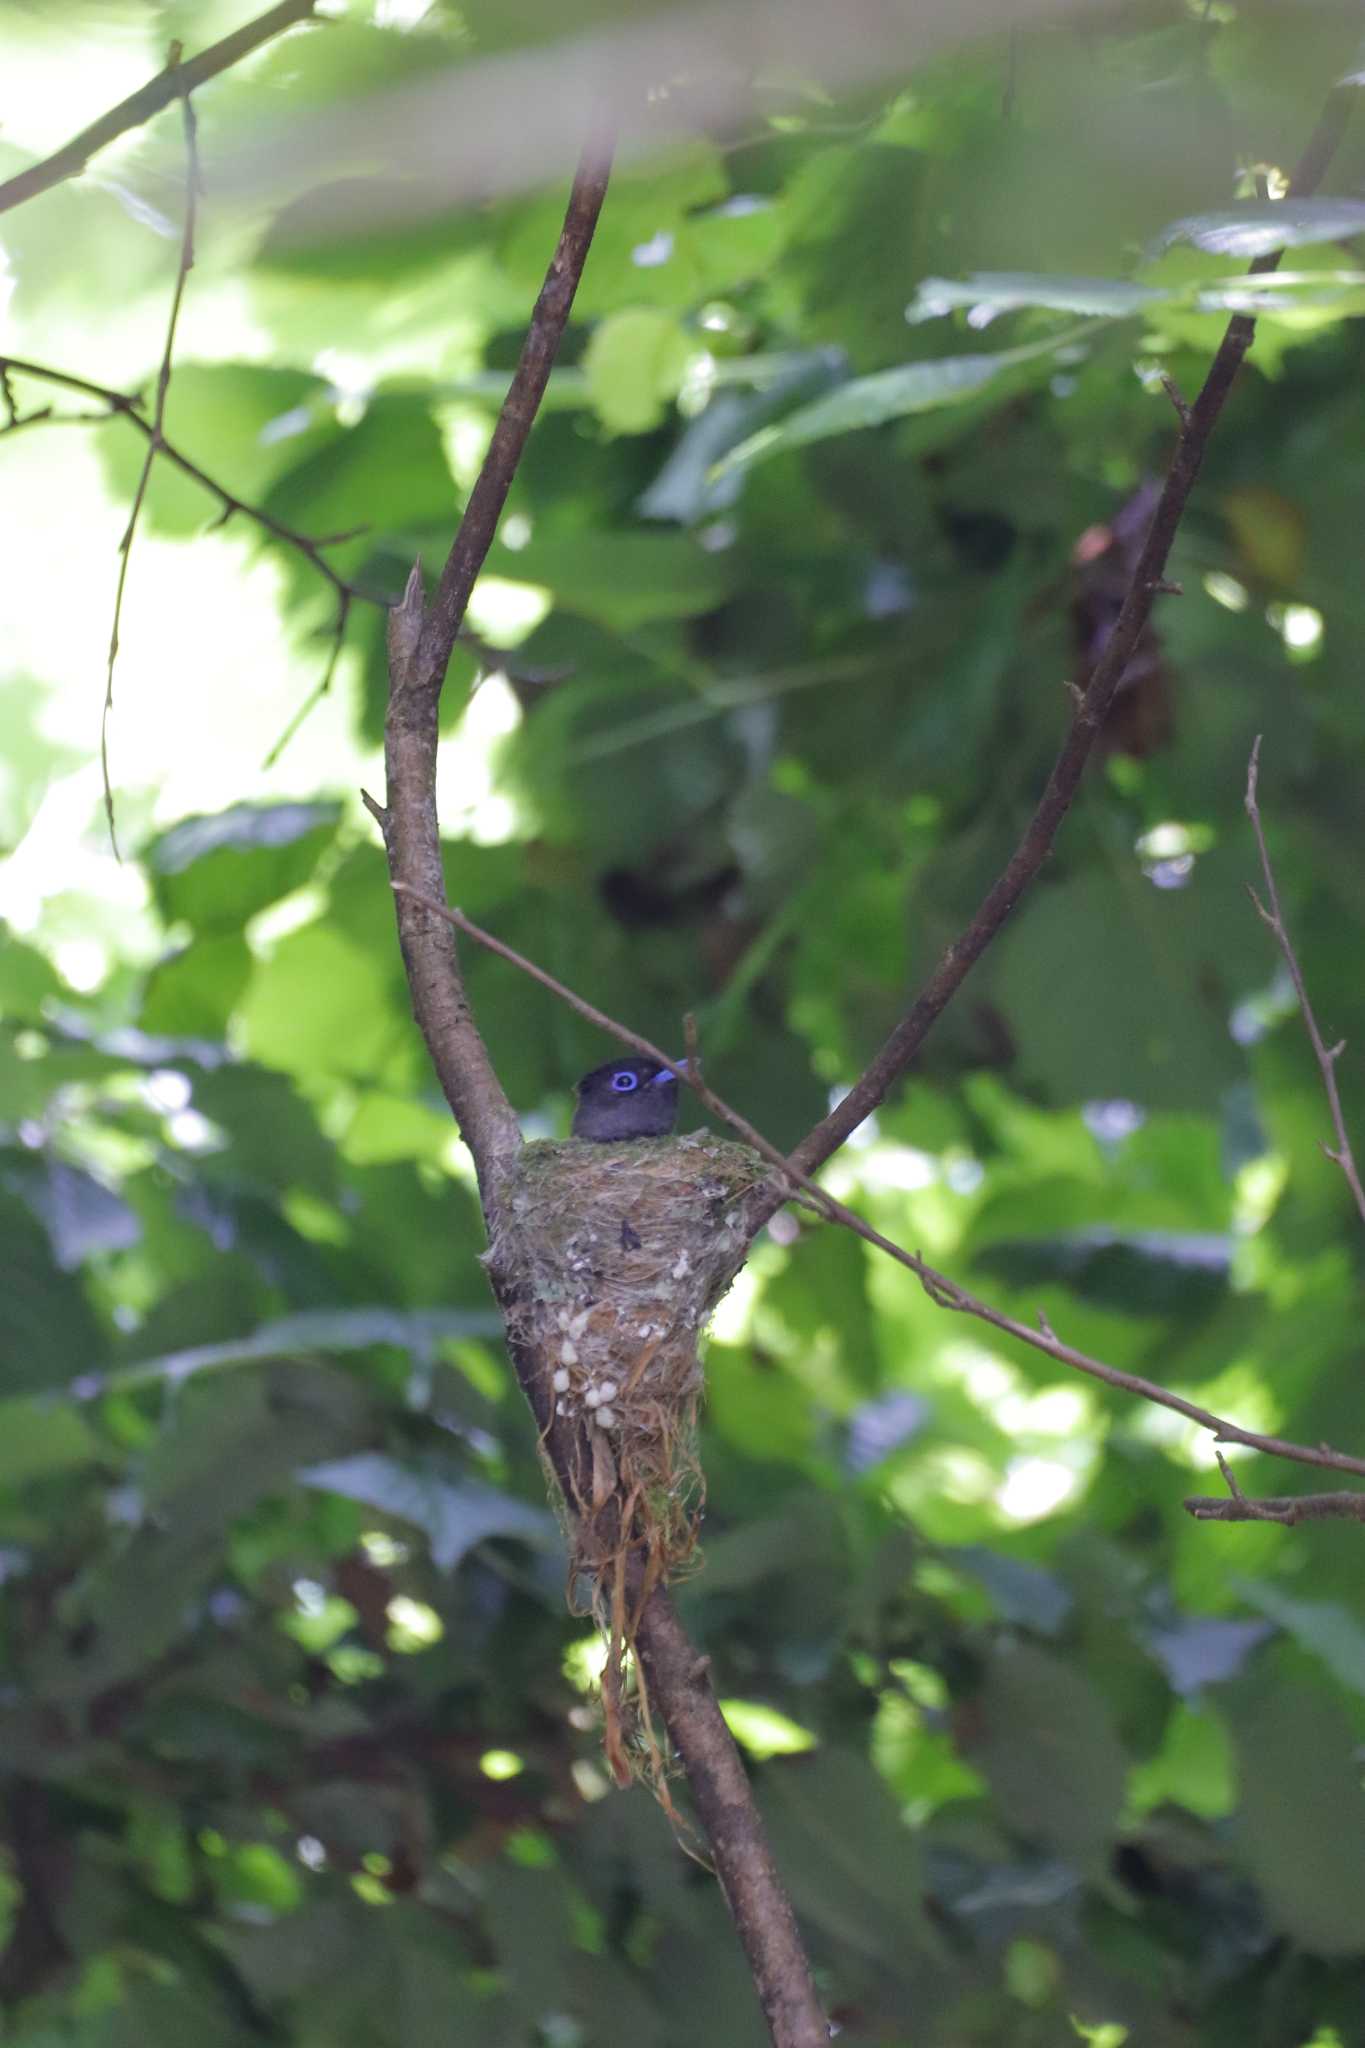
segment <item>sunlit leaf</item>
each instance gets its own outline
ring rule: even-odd
[[[1164,295],[1158,288],[1116,279],[1052,276],[1007,272],[979,272],[959,280],[937,277],[925,279],[918,287],[906,315],[913,320],[931,319],[956,309],[978,308],[995,313],[1030,307],[1088,315],[1120,318],[1139,312]]]
[[[1247,202],[1235,207],[1186,216],[1170,224],[1153,242],[1153,249],[1163,249],[1175,242],[1187,242],[1208,252],[1250,259],[1282,248],[1349,238],[1365,232],[1365,200],[1342,198],[1289,198],[1273,202]]]

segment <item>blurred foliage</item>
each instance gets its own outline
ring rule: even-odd
[[[93,757],[116,544],[142,446],[113,420],[6,438],[0,1001],[0,1596],[5,2040],[21,2048],[237,2043],[749,2048],[762,2028],[717,1889],[643,1791],[609,1792],[596,1743],[593,1641],[570,1615],[531,1424],[501,1359],[471,1178],[411,1024],[382,862],[357,786],[381,787],[382,618],[355,605],[335,686],[268,771],[259,762],[321,676],[333,596],[308,562],[161,465],[134,549],[112,735],[127,867],[106,852]],[[609,197],[572,330],[472,615],[510,676],[452,672],[441,772],[451,898],[635,1027],[673,1043],[694,1008],[718,1087],[785,1145],[857,1071],[1014,844],[1113,615],[1173,422],[1157,373],[1195,390],[1276,183],[1355,50],[1353,17],[1173,1],[957,51],[840,100],[773,67],[732,129],[628,164]],[[1198,1434],[934,1308],[899,1269],[801,1217],[758,1245],[709,1347],[707,1568],[679,1596],[726,1696],[842,2040],[1026,2048],[1073,2039],[1267,2048],[1365,2039],[1365,1650],[1359,1526],[1194,1526],[1180,1499],[1220,1484]],[[1365,726],[1359,689],[1363,122],[1356,123],[1294,248],[1213,447],[1131,683],[1049,868],[891,1103],[828,1170],[840,1194],[1012,1313],[1263,1429],[1360,1449],[1361,1244],[1286,981],[1242,892],[1255,864],[1240,805],[1253,734],[1281,887],[1357,1135],[1365,1142]],[[447,546],[552,243],[563,192],[463,200],[380,231],[293,186],[236,210],[210,179],[166,429],[225,487],[312,535],[364,526],[327,559],[381,595]],[[174,261],[175,112],[5,222],[11,350],[111,384],[153,379]],[[364,92],[546,41],[544,10],[353,3],[201,94],[205,147],[249,146],[256,123],[363,102]],[[207,40],[239,11],[61,5],[8,9],[7,162],[56,141],[128,89],[176,33]],[[583,1025],[493,958],[469,958],[471,997],[528,1129],[563,1130],[573,1077],[606,1054]],[[1292,1492],[1313,1475],[1239,1456],[1248,1491]],[[554,34],[623,17],[598,5],[555,15]],[[74,401],[16,378],[19,407]]]

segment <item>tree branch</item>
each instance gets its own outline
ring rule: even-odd
[[[974,965],[1007,922],[1049,855],[1164,580],[1168,556],[1214,427],[1255,333],[1253,317],[1233,315],[1194,404],[1177,408],[1180,427],[1170,467],[1115,625],[1083,694],[1076,691],[1072,723],[1034,813],[1013,854],[961,936],[949,945],[902,1019],[841,1102],[795,1147],[790,1164],[808,1173],[824,1162],[882,1101],[913,1058]],[[1335,88],[1289,186],[1293,196],[1301,197],[1315,189],[1345,127],[1354,98],[1352,89]],[[1250,264],[1250,275],[1277,269],[1283,252],[1273,251]],[[768,1216],[782,1204],[780,1188],[766,1194]]]
[[[417,653],[416,678],[423,692],[439,692],[473,587],[489,548],[552,369],[605,194],[611,152],[599,138],[586,145],[575,178],[559,242],[534,310],[517,368],[501,408],[488,451],[468,502],[422,628]]]
[[[1344,1040],[1329,1048],[1322,1037],[1292,942],[1284,920],[1257,799],[1261,736],[1256,736],[1248,766],[1245,806],[1256,840],[1266,892],[1264,903],[1253,888],[1249,892],[1259,915],[1273,935],[1291,977],[1303,1020],[1326,1091],[1336,1146],[1322,1146],[1326,1157],[1339,1167],[1346,1180],[1360,1218],[1365,1223],[1365,1196],[1344,1118],[1335,1071],[1336,1062],[1344,1048]]]
[[[203,83],[232,66],[290,26],[313,17],[315,0],[281,0],[281,3],[182,64],[174,60],[139,89],[106,112],[57,151],[0,184],[0,214],[85,171],[89,159],[121,135],[144,124],[178,97],[188,96]]]
[[[1242,1490],[1233,1472],[1221,1453],[1217,1453],[1217,1462],[1228,1489],[1228,1497],[1189,1497],[1182,1504],[1195,1519],[1229,1522],[1271,1521],[1291,1527],[1301,1521],[1341,1518],[1365,1521],[1365,1492],[1349,1490],[1311,1495],[1270,1498],[1249,1498]]]
[[[585,148],[572,186],[564,223],[480,472],[465,508],[429,611],[424,607],[420,566],[413,568],[402,602],[389,616],[390,694],[385,743],[387,809],[369,804],[384,834],[392,880],[421,898],[443,900],[444,884],[435,792],[439,697],[470,595],[490,545],[562,338],[606,190],[611,152],[597,141]],[[451,927],[409,898],[399,897],[396,918],[415,1014],[449,1104],[475,1160],[486,1213],[496,1210],[500,1180],[520,1149],[520,1130],[468,1007]]]
[[[415,1013],[444,1091],[474,1157],[486,1216],[496,1222],[505,1177],[521,1146],[520,1132],[468,1006],[453,936],[460,920],[446,911],[435,790],[439,695],[470,593],[489,548],[560,343],[605,193],[610,153],[593,143],[580,160],[563,226],[506,400],[429,610],[423,606],[420,566],[413,568],[403,600],[390,616],[390,698],[386,729],[387,808],[364,799],[383,831],[395,896],[400,940]],[[682,1629],[666,1589],[657,1585],[645,1596],[642,1562],[632,1563],[635,1644],[650,1697],[656,1702],[685,1769],[776,2048],[824,2048],[829,2032],[786,1897],[769,1853],[742,1761],[718,1708],[706,1668]],[[507,1321],[510,1356],[567,1507],[593,1498],[593,1450],[588,1429],[576,1417],[559,1417],[542,1357],[516,1334],[516,1283],[490,1254],[490,1277]]]
[[[766,1839],[744,1765],[717,1702],[709,1674],[710,1660],[696,1652],[665,1589],[656,1588],[645,1604],[636,1630],[636,1645],[651,1697],[658,1701],[669,1734],[681,1758],[692,1794],[704,1822],[718,1875],[743,1945],[775,2048],[828,2048],[830,2030],[816,1995],[795,1919]]]
[[[117,860],[119,856],[108,748],[109,726],[113,708],[114,673],[119,647],[120,626],[133,540],[156,456],[162,445],[165,411],[172,369],[175,338],[188,274],[194,263],[199,184],[196,119],[190,92],[180,68],[181,45],[173,44],[169,68],[179,82],[182,99],[185,157],[185,190],[183,223],[175,281],[155,390],[154,407],[143,463],[134,493],[127,524],[119,543],[119,564],[106,666],[106,684],[100,724],[100,758],[104,800],[110,841]]]
[[[1186,1498],[1183,1505],[1193,1518],[1200,1521],[1231,1522],[1269,1521],[1289,1527],[1308,1520],[1351,1519],[1365,1522],[1365,1492],[1347,1490],[1295,1496],[1252,1498],[1242,1494],[1238,1499],[1195,1496]]]

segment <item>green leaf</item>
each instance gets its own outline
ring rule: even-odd
[[[1248,1704],[1233,1699],[1228,1708],[1237,1751],[1241,1796],[1237,1838],[1275,1924],[1310,1951],[1323,1956],[1354,1956],[1365,1953],[1365,1922],[1359,1906],[1365,1894],[1365,1803],[1352,1727],[1334,1701],[1302,1683],[1255,1695]]]
[[[879,1777],[864,1758],[846,1749],[826,1748],[765,1769],[759,1791],[777,1860],[798,1912],[823,1931],[884,1967],[927,1939],[918,1914],[922,1883],[916,1838],[901,1820]]]
[[[719,476],[777,453],[941,407],[964,403],[1008,371],[1047,363],[1061,348],[1074,346],[1095,328],[1090,322],[1049,339],[1000,352],[924,359],[855,379],[747,439],[721,460],[714,473]]]
[[[513,1536],[538,1548],[553,1548],[559,1539],[552,1516],[474,1480],[456,1478],[434,1467],[404,1462],[380,1453],[364,1453],[334,1463],[310,1467],[299,1475],[304,1484],[342,1494],[421,1528],[428,1538],[433,1562],[443,1571],[453,1571],[470,1549],[493,1536]]]
[[[393,1070],[396,1061],[404,1074],[417,1055],[411,1039],[402,1029],[397,958],[363,950],[320,921],[285,937],[256,968],[239,1006],[238,1018],[246,1051],[263,1066],[308,1079],[323,1074],[347,1074],[375,1081]]]
[[[1280,248],[1339,240],[1365,233],[1365,200],[1338,198],[1289,198],[1273,202],[1249,202],[1229,208],[1186,216],[1174,221],[1153,240],[1153,252],[1184,241],[1212,253],[1251,259]]]
[[[488,568],[507,578],[546,587],[565,609],[601,623],[624,635],[653,622],[688,618],[717,606],[733,587],[739,571],[726,556],[707,552],[691,537],[626,530],[533,539],[519,551],[497,544],[490,553]]]
[[[225,1040],[231,1015],[250,977],[254,960],[245,938],[235,931],[222,931],[200,938],[196,943],[163,958],[148,975],[140,1016],[141,1027],[150,1033],[212,1041]]]
[[[1305,1650],[1318,1659],[1337,1681],[1358,1695],[1365,1695],[1365,1625],[1347,1608],[1339,1603],[1299,1599],[1267,1582],[1245,1579],[1234,1582],[1241,1596],[1290,1635]]]
[[[997,314],[1029,307],[1083,315],[1121,318],[1136,314],[1166,296],[1159,288],[1118,279],[1070,277],[1021,272],[977,272],[961,280],[933,277],[922,280],[906,313],[912,322],[933,319],[956,309],[985,308]]]
[[[63,993],[61,979],[45,956],[36,948],[16,938],[5,925],[0,924],[0,1009],[11,1022],[21,1019],[39,1021],[48,1000]]]
[[[968,1759],[987,1775],[1004,1823],[1024,1839],[1064,1855],[1084,1871],[1098,1872],[1109,1855],[1125,1789],[1128,1761],[1100,1696],[1078,1669],[1029,1645],[1003,1642],[994,1649],[980,1703],[982,1738]]]
[[[740,1699],[726,1699],[720,1702],[721,1711],[732,1734],[743,1749],[758,1760],[765,1760],[774,1756],[804,1753],[816,1747],[816,1736],[765,1702]]]
[[[1213,990],[1256,978],[1259,934],[1246,911],[1237,864],[1219,852],[1198,858],[1185,887],[1154,888],[1132,864],[1130,884],[1091,872],[1049,884],[1034,897],[1027,916],[1006,929],[992,964],[995,988],[1015,1037],[1020,1072],[1058,1104],[1123,1097],[1152,1108],[1202,1110],[1245,1071],[1245,1059],[1227,1027],[1228,1003],[1211,998]],[[1067,1005],[1056,1000],[1059,986],[1081,989],[1085,999]]]
[[[194,1347],[120,1367],[99,1384],[126,1387],[163,1381],[175,1386],[200,1373],[315,1354],[346,1353],[386,1346],[408,1351],[418,1358],[429,1359],[436,1344],[448,1338],[502,1334],[502,1319],[493,1311],[442,1309],[406,1312],[383,1308],[351,1308],[302,1312],[267,1324],[237,1340]]]
[[[334,803],[267,805],[238,804],[216,815],[187,819],[151,843],[142,854],[162,916],[168,923],[184,920],[202,931],[226,926],[239,938],[242,924],[262,908],[301,887],[310,878],[339,821],[340,806]]]
[[[13,1488],[58,1472],[75,1469],[96,1461],[101,1454],[97,1439],[79,1411],[67,1402],[19,1398],[0,1401],[0,1487]]]
[[[618,433],[642,433],[657,425],[681,388],[697,346],[674,318],[652,308],[636,308],[613,314],[593,331],[583,362],[592,404],[605,425]]]
[[[27,1204],[10,1191],[14,1184],[0,1153],[0,1239],[4,1245],[5,1280],[0,1292],[0,1374],[9,1393],[63,1384],[100,1359],[106,1347],[80,1285],[61,1270],[51,1250],[48,1233],[34,1218]]]

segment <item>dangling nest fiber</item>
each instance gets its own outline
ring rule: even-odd
[[[621,1655],[632,1639],[634,1617],[623,1612],[625,1561],[633,1552],[644,1559],[643,1589],[683,1568],[694,1553],[704,1487],[696,1449],[697,1412],[704,1386],[697,1344],[703,1327],[748,1253],[741,1199],[768,1171],[759,1155],[739,1144],[702,1134],[606,1144],[580,1140],[525,1145],[505,1195],[495,1257],[514,1301],[509,1334],[533,1348],[551,1382],[546,1395],[557,1418],[584,1426],[584,1482],[564,1505],[572,1568],[590,1579],[593,1607],[613,1649],[605,1682],[609,1754],[613,1749],[613,1694],[619,1702]]]

